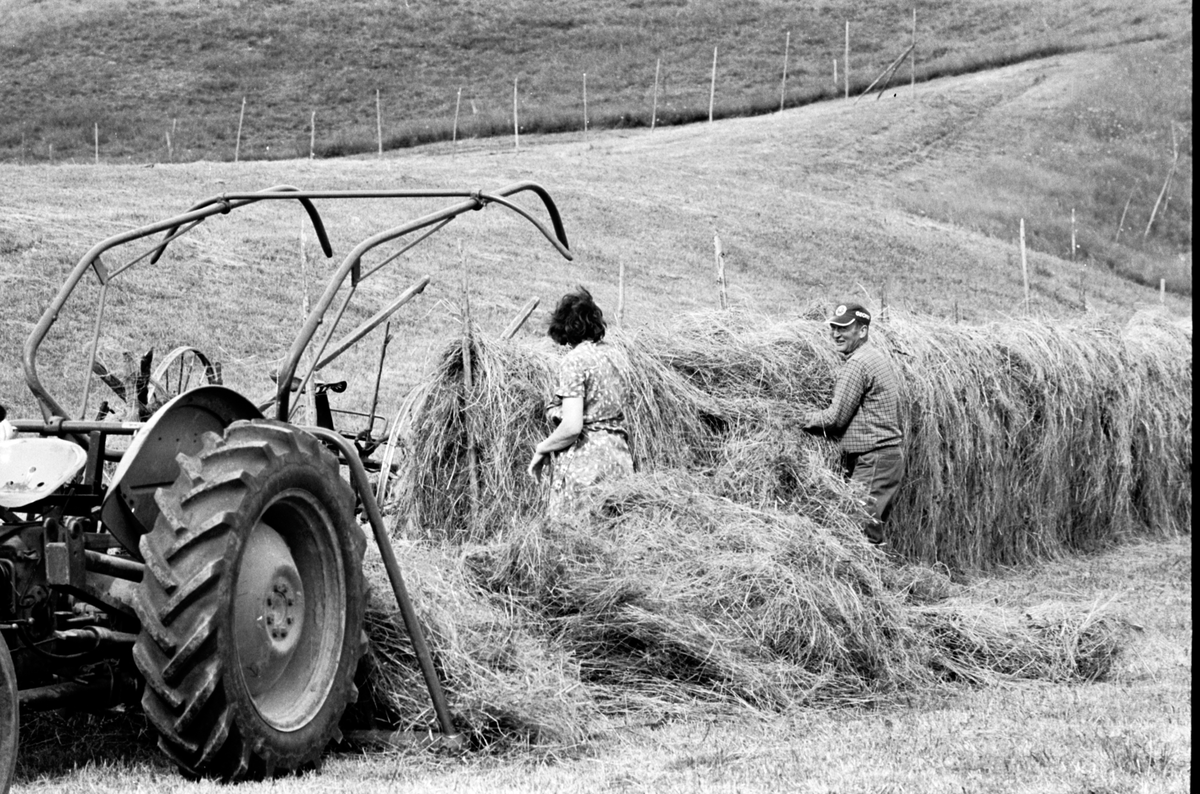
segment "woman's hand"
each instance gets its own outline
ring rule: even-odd
[[[549,453],[538,452],[535,450],[527,470],[530,475],[536,479],[540,479],[545,464],[549,461],[550,457]]]

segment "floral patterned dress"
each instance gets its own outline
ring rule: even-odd
[[[572,348],[563,358],[554,400],[547,413],[552,419],[560,415],[562,399],[583,396],[583,429],[572,446],[554,456],[549,509],[551,515],[561,515],[576,511],[583,505],[583,498],[595,485],[628,476],[634,470],[625,422],[624,409],[628,395],[628,387],[617,365],[617,352],[606,344],[585,341]]]

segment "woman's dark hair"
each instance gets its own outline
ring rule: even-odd
[[[561,298],[550,320],[548,334],[556,343],[573,347],[583,341],[600,342],[604,337],[606,328],[601,309],[595,304],[590,293],[586,288],[579,286],[577,291],[568,293]]]

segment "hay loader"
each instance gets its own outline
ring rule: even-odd
[[[0,443],[0,791],[8,790],[18,749],[18,711],[62,708],[97,709],[140,703],[163,749],[186,775],[232,780],[261,777],[314,765],[339,733],[342,714],[356,699],[355,672],[368,644],[363,626],[366,595],[362,562],[367,539],[361,515],[377,544],[428,689],[438,725],[428,728],[448,744],[458,739],[431,656],[404,585],[368,472],[382,467],[370,457],[385,436],[374,434],[378,376],[365,431],[337,429],[329,397],[345,385],[321,381],[321,369],[384,322],[430,280],[425,277],[335,342],[332,337],[360,283],[462,214],[495,204],[531,222],[563,257],[572,258],[557,208],[546,190],[532,182],[518,182],[491,192],[442,190],[311,191],[284,186],[208,198],[182,214],[102,240],[81,258],[26,340],[22,360],[25,381],[42,413],[41,419],[10,419],[17,437]],[[354,247],[333,273],[275,373],[273,393],[259,402],[222,383],[222,369],[198,348],[177,347],[151,372],[146,358],[132,382],[123,383],[96,360],[108,285],[141,262],[157,263],[174,241],[214,216],[281,201],[301,203],[327,258],[333,254],[316,202],[447,200],[445,208],[373,234]],[[88,368],[75,414],[42,384],[38,352],[80,280],[91,273],[100,283]],[[95,373],[138,409],[122,417],[103,409],[89,418],[88,401]],[[519,193],[540,201],[550,226],[510,199]],[[315,409],[316,425],[303,427],[292,421],[302,399]]]

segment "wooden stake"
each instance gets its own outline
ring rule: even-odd
[[[618,287],[618,295],[616,315],[618,327],[623,327],[623,320],[625,304],[625,284],[626,280],[625,265],[623,261],[619,262]]]
[[[915,52],[917,40],[916,35],[916,9],[914,6],[912,18],[912,37],[910,51],[910,83],[911,95],[915,98]]]
[[[651,125],[651,131],[653,131],[656,123],[657,102],[659,87],[659,82],[661,63],[661,57],[656,62],[656,68],[653,98]]]
[[[724,310],[728,308],[724,262],[724,255],[719,237],[714,233],[714,242],[717,276],[717,281],[719,288],[719,298],[720,308]]]
[[[456,150],[457,142],[457,130],[459,115],[461,104],[461,99],[462,87],[460,86],[457,93],[455,114],[454,117],[452,137],[452,144]]]
[[[587,141],[587,88],[586,73],[583,73],[583,132],[585,145]]]
[[[1020,219],[1020,248],[1024,295],[1025,312],[1028,313],[1029,310],[1030,298],[1027,261],[1024,218]]]
[[[871,91],[881,80],[883,81],[877,99],[881,96],[888,83],[892,74],[896,71],[903,60],[910,53],[907,47],[895,60],[860,93],[856,99],[856,104],[865,95]]]
[[[458,245],[460,262],[462,268],[463,316],[462,355],[464,377],[464,394],[463,413],[469,482],[470,514],[470,529],[475,528],[480,495],[477,450],[471,434],[471,426],[468,414],[472,399],[473,385],[472,355],[471,351],[472,331],[470,307],[469,277],[461,240]]]
[[[1160,278],[1160,304],[1165,305],[1165,278]]]
[[[532,297],[524,306],[513,319],[501,334],[500,338],[505,340],[510,339],[517,333],[538,305],[541,300],[536,297]]]
[[[98,123],[94,123],[94,145],[95,147],[94,152],[95,164],[99,166],[98,145]]]
[[[1071,217],[1071,262],[1076,260],[1077,243],[1076,222],[1076,212],[1075,208],[1072,208]]]
[[[843,76],[845,88],[845,98],[849,98],[849,76],[850,70],[849,66],[850,48],[850,25],[848,20],[845,21],[845,42],[843,68]]]
[[[310,121],[310,153],[309,157],[311,161],[315,156],[315,110],[311,112]]]
[[[241,105],[241,111],[239,117],[239,121],[235,145],[235,156],[234,161],[235,163],[239,161],[240,149],[240,141],[242,132],[246,102],[246,97],[243,97]]]
[[[709,123],[713,122],[713,113],[715,94],[715,83],[717,60],[717,48],[715,45],[714,51],[710,89]]]
[[[1157,198],[1153,208],[1144,234],[1142,239],[1147,239],[1158,212],[1159,206],[1167,192],[1169,186],[1177,169],[1179,160],[1179,142],[1177,139],[1174,123],[1172,123],[1171,129],[1173,149],[1173,159],[1171,168]]]
[[[173,162],[173,156],[171,136],[169,130],[165,134],[166,139],[166,143],[168,151],[168,162]]]
[[[514,78],[513,103],[514,131],[514,151],[519,151],[519,133],[518,110],[518,78]]]
[[[376,94],[377,126],[377,133],[378,155],[381,156],[383,152],[382,141],[381,108],[380,91],[377,87]]]
[[[786,92],[786,84],[789,52],[790,46],[790,30],[786,33],[785,44],[785,52],[781,88],[780,114],[784,111]]]

